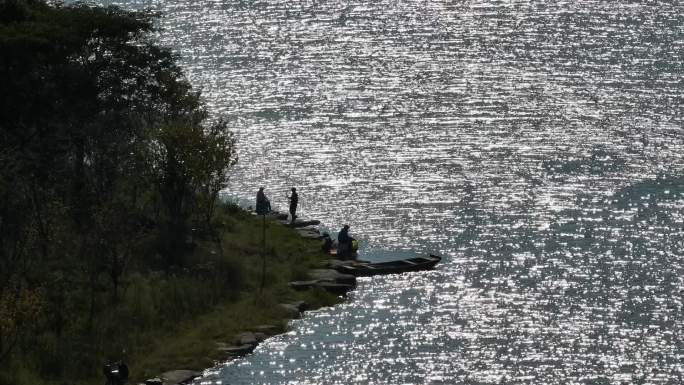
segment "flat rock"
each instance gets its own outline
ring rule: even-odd
[[[271,325],[259,325],[255,327],[254,326],[253,330],[255,334],[260,332],[268,335],[272,335],[277,334],[280,330],[277,326]]]
[[[286,220],[279,220],[278,222],[286,226],[297,228],[301,228],[303,227],[319,225],[321,221],[317,220],[300,220],[298,219],[293,222]]]
[[[352,275],[348,274],[344,274],[337,271],[333,269],[314,269],[309,271],[309,275],[311,279],[322,281],[327,281],[335,283],[339,283],[352,285],[356,285],[356,277]]]
[[[294,301],[296,302],[291,302],[290,304],[295,306],[300,312],[303,312],[309,309],[310,307],[308,303],[304,301]]]
[[[326,282],[319,282],[314,286],[325,290],[333,294],[340,295],[346,295],[346,293],[354,289],[354,286],[349,284],[336,283]]]
[[[313,239],[317,240],[318,239],[322,239],[323,237],[319,232],[315,232],[310,230],[307,230],[297,229],[297,232],[301,237],[309,239]]]
[[[288,224],[292,227],[299,228],[310,226],[313,226],[320,225],[321,222],[318,220],[295,220],[295,221],[296,222]]]
[[[240,333],[235,336],[234,341],[237,345],[256,345],[258,342],[256,337],[254,333],[250,332],[242,332],[244,333]]]
[[[326,263],[327,267],[328,267],[337,271],[344,274],[350,274],[350,268],[359,267],[370,264],[370,262],[359,260],[330,260]]]
[[[268,336],[266,333],[260,332],[255,332],[254,335],[255,339],[256,337],[257,342],[262,342],[268,338]]]
[[[195,371],[187,370],[174,370],[163,373],[160,377],[164,380],[164,385],[174,385],[186,383],[200,375],[200,373]]]
[[[332,259],[325,261],[324,266],[325,266],[332,269],[337,269],[338,267],[345,266],[349,266],[353,265],[357,263],[357,261],[351,260],[343,260]]]
[[[298,281],[290,282],[289,285],[294,289],[300,291],[308,290],[314,288],[320,288],[337,295],[345,295],[349,291],[354,289],[354,285],[344,283],[340,283],[332,282],[324,280],[313,280],[309,281]]]
[[[289,286],[293,288],[295,290],[302,291],[310,289],[316,285],[319,281],[317,280],[310,280],[308,281],[295,281],[289,282]]]
[[[289,219],[288,218],[288,214],[285,213],[273,212],[267,216],[270,218],[275,219],[280,221]]]
[[[311,226],[299,227],[294,230],[299,231],[312,232],[320,234],[320,230],[316,226],[312,225]]]
[[[298,308],[297,306],[290,304],[279,304],[278,307],[284,312],[287,317],[291,318],[296,319],[301,317],[301,313]]]
[[[255,349],[256,345],[252,345],[246,344],[245,345],[233,346],[222,347],[218,348],[218,350],[227,354],[235,356],[240,356],[245,355],[250,353]]]

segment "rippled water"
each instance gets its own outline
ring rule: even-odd
[[[192,82],[202,89],[212,110],[229,118],[240,139],[240,160],[229,192],[251,200],[258,186],[265,185],[272,200],[284,208],[289,187],[298,186],[302,215],[320,219],[332,229],[349,222],[353,233],[364,240],[364,259],[386,259],[389,251],[407,254],[432,251],[446,258],[435,271],[364,279],[345,305],[313,312],[293,324],[293,331],[260,345],[254,354],[211,371],[200,383],[245,384],[681,384],[682,380],[684,316],[684,144],[682,106],[684,91],[684,5],[678,1],[388,1],[253,1],[128,1],[124,5],[162,10],[160,41],[178,52]]]

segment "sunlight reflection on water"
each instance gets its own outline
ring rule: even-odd
[[[302,215],[318,218],[333,230],[348,222],[364,243],[364,258],[386,259],[387,250],[442,253],[446,258],[436,271],[364,279],[346,304],[313,312],[293,323],[293,331],[260,345],[254,354],[208,372],[202,383],[257,384],[324,384],[372,383],[393,384],[560,384],[681,383],[683,351],[683,206],[682,82],[684,46],[684,7],[677,1],[406,1],[130,1],[124,4],[163,10],[159,40],[177,51],[192,83],[201,88],[212,110],[229,118],[240,140],[240,162],[234,171],[230,192],[251,200],[258,185],[266,185],[272,201],[285,208],[288,187],[298,186]]]

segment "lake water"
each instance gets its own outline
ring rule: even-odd
[[[240,161],[233,171],[229,194],[251,200],[260,184],[275,204],[286,208],[286,194],[293,185],[299,189],[301,216],[319,219],[335,230],[347,223],[362,242],[362,258],[376,260],[433,251],[445,258],[435,271],[361,279],[358,289],[340,307],[318,310],[292,323],[292,332],[268,340],[250,356],[213,369],[197,384],[681,384],[684,368],[684,134],[683,130],[684,4],[678,1],[564,1],[276,0],[272,1],[132,0],[118,3],[163,11],[158,39],[178,53],[191,82],[202,91],[213,113],[228,118],[239,139]]]

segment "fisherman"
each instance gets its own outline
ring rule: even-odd
[[[271,209],[270,202],[264,193],[264,187],[260,187],[257,193],[256,198],[256,213],[259,215],[265,215],[272,210]]]
[[[332,248],[333,244],[333,242],[328,232],[324,232],[323,235],[321,247],[323,252],[327,254],[329,254]]]
[[[345,224],[342,229],[338,235],[338,243],[337,254],[338,258],[343,259],[347,259],[351,258],[352,252],[352,245],[355,239],[348,234],[350,226]]]
[[[298,202],[298,195],[296,191],[295,187],[291,188],[291,194],[288,198],[289,202],[290,202],[289,211],[291,215],[291,223],[294,223],[296,218],[296,213]]]

